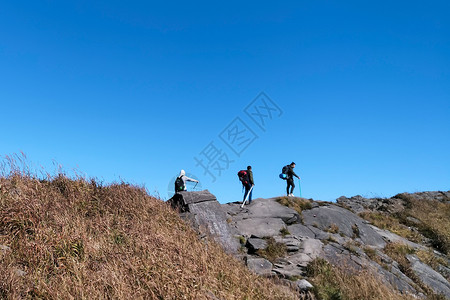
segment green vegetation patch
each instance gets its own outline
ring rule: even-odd
[[[285,256],[287,253],[287,249],[285,244],[283,243],[276,242],[274,238],[272,237],[267,237],[269,238],[265,238],[267,242],[267,245],[265,249],[259,250],[257,252],[258,255],[265,258],[270,261],[273,262],[278,258]]]

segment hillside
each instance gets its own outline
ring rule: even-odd
[[[105,186],[94,180],[70,179],[63,175],[44,180],[16,172],[0,177],[0,299],[295,299],[293,291],[248,271],[243,264],[224,252],[219,245],[209,240],[202,239],[164,202],[148,195],[143,188],[123,183]]]
[[[264,277],[277,278],[282,282],[300,291],[299,296],[303,299],[450,299],[450,266],[448,256],[450,229],[450,192],[430,192],[411,194],[400,194],[388,199],[381,198],[369,199],[358,196],[350,198],[341,197],[334,203],[298,198],[278,197],[266,199],[256,199],[249,205],[242,207],[240,202],[219,205],[213,194],[206,191],[193,192],[181,192],[170,200],[171,205],[180,210],[180,215],[203,235],[212,237],[237,258],[243,261],[251,271]]]
[[[283,197],[267,199],[257,199],[242,209],[239,202],[222,205],[230,218],[230,225],[242,241],[241,251],[246,253],[245,261],[250,269],[263,276],[275,276],[300,283],[301,278],[309,280],[314,286],[310,288],[318,299],[408,299],[412,298],[441,299],[450,299],[450,261],[448,256],[450,247],[450,192],[426,192],[411,194],[400,194],[388,199],[368,199],[358,196],[350,198],[341,197],[334,203],[298,198]]]
[[[181,193],[177,199],[169,204],[148,195],[143,188],[123,183],[104,185],[95,180],[72,179],[62,175],[40,179],[27,172],[15,170],[0,177],[0,299],[295,299],[448,299],[450,294],[449,242],[450,238],[450,192],[403,193],[387,199],[368,199],[358,196],[350,198],[341,197],[334,203],[298,198],[279,197],[267,199],[257,199],[242,209],[239,203],[219,204],[214,196],[207,191]]]

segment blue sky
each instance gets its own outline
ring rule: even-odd
[[[0,10],[0,92],[2,137],[0,143],[0,155],[24,152],[35,167],[53,171],[55,161],[70,173],[73,169],[106,182],[122,180],[146,186],[150,193],[167,199],[169,182],[182,168],[194,176],[222,202],[241,200],[242,194],[236,172],[250,164],[254,168],[255,186],[254,197],[270,197],[283,194],[285,182],[277,178],[283,165],[295,160],[301,180],[302,196],[331,201],[342,195],[356,195],[389,197],[402,191],[450,190],[450,25],[448,1],[380,1],[369,3],[350,1],[237,2],[213,3],[209,1],[180,2],[118,1],[3,1]],[[255,138],[238,156],[219,136],[224,130],[233,128],[236,117],[253,132]],[[245,109],[262,91],[282,110],[265,119],[264,131],[245,113]],[[216,179],[195,163],[211,142],[220,152],[221,161],[211,161],[208,169]],[[219,173],[217,169],[225,156],[232,162]]]

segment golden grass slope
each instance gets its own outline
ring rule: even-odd
[[[62,175],[46,180],[40,180],[28,175],[14,173],[0,178],[0,244],[11,248],[0,250],[0,299],[32,298],[37,299],[217,299],[295,299],[294,292],[250,273],[243,265],[227,254],[215,243],[201,241],[193,230],[179,218],[178,214],[163,202],[148,195],[143,188],[122,183],[103,186],[92,180],[70,179]]]

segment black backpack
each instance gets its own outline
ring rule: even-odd
[[[183,176],[180,176],[176,178],[175,183],[175,192],[183,191],[184,189],[184,183],[181,177]]]
[[[244,185],[248,185],[249,182],[248,173],[246,170],[240,170],[237,174],[239,178],[239,179],[242,183]]]
[[[281,174],[279,176],[281,179],[286,180],[287,178],[287,173],[289,169],[289,167],[291,166],[287,165],[283,167],[282,170]]]

